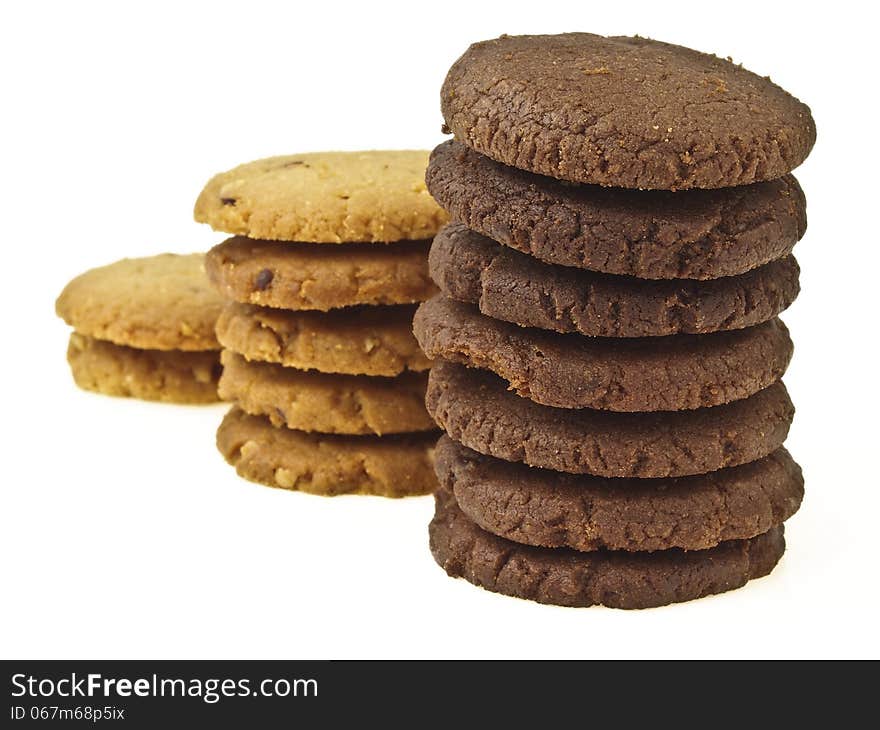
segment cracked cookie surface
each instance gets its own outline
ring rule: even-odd
[[[482,530],[463,513],[448,490],[440,489],[435,494],[435,515],[429,526],[430,549],[437,563],[452,577],[460,577],[490,591],[547,604],[575,607],[598,605],[626,609],[648,608],[691,600],[741,587],[750,580],[770,574],[785,551],[784,528],[779,526],[748,540],[727,541],[713,548],[699,551],[666,550],[649,553],[636,553],[617,551],[576,552],[565,548],[553,549],[522,545]]]
[[[311,433],[273,426],[267,419],[247,414],[235,406],[226,415],[217,432],[217,448],[242,478],[269,486],[327,496],[358,494],[399,497],[429,494],[436,488],[436,478],[433,472],[432,456],[437,434],[431,432],[380,437],[372,436],[348,436]]]
[[[505,382],[493,374],[440,360],[430,370],[426,399],[429,413],[451,438],[474,450],[496,458],[569,473],[616,477],[666,477],[699,474],[760,459],[778,449],[786,438],[795,410],[781,381],[748,398],[723,405],[689,411],[645,413],[617,413],[587,409],[561,409],[540,405],[508,391]]]
[[[79,333],[102,340],[140,349],[198,351],[221,349],[214,334],[215,323],[223,306],[223,299],[212,288],[205,274],[203,254],[181,255],[168,253],[150,257],[121,260],[109,265],[89,270],[68,283],[56,301],[56,313]]]
[[[803,478],[799,467],[783,447],[754,462],[701,475],[667,479],[612,479],[588,476],[576,476],[515,464],[481,455],[443,436],[436,447],[436,469],[440,486],[453,493],[461,510],[484,530],[519,543],[553,548],[566,547],[581,551],[609,550],[652,551],[673,548],[702,551],[727,540],[753,538],[784,522],[797,511],[803,496]]]
[[[257,239],[322,243],[365,242],[387,242],[431,238],[447,217],[427,191],[423,179],[428,152],[419,150],[394,150],[390,151],[320,152],[272,157],[250,162],[214,176],[206,185],[195,204],[194,217],[199,222],[208,223],[216,230]]]
[[[239,355],[225,349],[222,354],[223,373],[220,379],[219,392],[222,399],[235,402],[247,413],[266,416],[273,425],[312,432],[347,434],[387,434],[434,430],[435,426],[423,405],[427,378],[426,373],[406,373],[393,378],[332,374],[300,370],[271,363],[249,362]]]
[[[588,408],[624,412],[677,411],[715,406],[745,398],[776,382],[786,370],[793,348],[787,329],[778,318],[747,329],[698,335],[675,335],[659,338],[591,338],[576,334],[563,334],[509,324],[483,315],[474,307],[439,295],[420,306],[414,318],[414,333],[427,356],[489,370],[503,378],[518,395],[544,405],[560,408]]]
[[[416,306],[366,306],[326,312],[290,311],[231,303],[224,308],[217,322],[217,337],[223,346],[244,356],[248,360],[278,363],[288,367],[356,375],[395,376],[407,371],[421,372],[430,368],[430,362],[420,349],[412,332],[412,318]]]
[[[472,44],[450,69],[441,90],[441,107],[447,129],[468,146],[504,164],[572,182],[629,188],[673,190],[738,186],[777,178],[793,170],[807,157],[815,141],[816,129],[808,107],[769,80],[726,60],[694,50],[641,37],[604,37],[583,32],[555,35],[507,36]]]
[[[546,263],[502,245],[457,223],[451,223],[441,230],[432,243],[429,259],[430,274],[447,297],[474,304],[487,316],[521,325],[561,332],[603,337],[636,337],[693,334],[739,329],[766,322],[786,309],[799,294],[799,267],[793,256],[787,256],[740,275],[704,281],[686,280],[648,280],[592,272]]]
[[[433,152],[425,178],[432,194],[450,213],[453,219],[498,242],[548,263],[646,279],[712,279],[740,274],[787,255],[806,231],[806,198],[792,175],[769,182],[715,191],[650,192],[567,184],[501,165],[470,150],[457,141],[440,144]]]
[[[431,241],[408,241],[391,245],[357,244],[323,247],[305,243],[278,243],[234,237],[212,248],[206,256],[206,269],[212,283],[223,296],[237,302],[290,310],[327,310],[358,305],[386,305],[409,304],[425,300],[438,291],[428,275],[427,257]]]

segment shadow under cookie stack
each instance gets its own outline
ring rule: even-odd
[[[217,432],[217,448],[242,477],[271,486],[326,495],[359,493],[398,497],[432,492],[437,485],[430,462],[437,428],[423,406],[429,363],[412,336],[411,323],[415,305],[436,291],[427,273],[427,254],[431,238],[446,217],[427,192],[423,181],[426,151],[315,153],[271,158],[248,163],[211,179],[194,208],[196,219],[235,236],[210,250],[205,263],[211,282],[229,300],[217,323],[223,368],[218,390],[222,399],[235,402]]]
[[[495,592],[565,606],[652,607],[727,591],[771,572],[784,552],[783,522],[798,510],[803,494],[802,472],[783,446],[795,411],[781,379],[793,352],[788,330],[776,316],[797,297],[799,269],[790,251],[806,230],[805,199],[790,171],[806,158],[816,137],[809,109],[771,82],[722,59],[651,40],[569,34],[502,38],[473,45],[452,67],[440,92],[446,128],[456,136],[433,151],[427,173],[428,189],[453,220],[435,237],[429,268],[442,293],[418,308],[415,335],[434,364],[428,383],[427,408],[445,433],[436,449],[436,469],[440,484],[430,534],[431,553],[447,572]]]

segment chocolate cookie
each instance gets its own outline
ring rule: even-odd
[[[452,217],[485,236],[545,262],[644,279],[712,279],[740,274],[787,255],[806,231],[806,204],[802,190],[792,175],[770,182],[716,191],[650,192],[569,185],[500,165],[455,142],[445,142],[434,150],[426,175],[429,190]]]
[[[213,403],[219,401],[217,386],[221,368],[217,351],[192,351],[141,349],[118,345],[74,332],[70,337],[67,355],[75,383],[81,388],[106,395],[137,398],[143,400],[185,404]]]
[[[391,436],[347,436],[310,433],[273,426],[267,419],[249,415],[236,407],[229,411],[217,431],[217,448],[243,478],[270,486],[328,496],[347,494],[366,494],[393,497],[428,494],[437,487],[431,463],[436,434],[432,432]]]
[[[790,305],[799,292],[799,267],[793,256],[784,257],[741,275],[705,281],[681,280],[649,281],[547,264],[497,243],[455,222],[442,229],[432,243],[429,260],[431,276],[445,294],[454,299],[478,305],[482,314],[516,324],[567,333],[606,337],[633,337],[696,334],[749,327],[770,320]]]
[[[325,243],[360,242],[391,242],[432,237],[446,219],[446,215],[431,198],[424,185],[424,171],[428,153],[420,150],[375,150],[369,151],[316,152],[267,158],[244,164],[212,177],[195,203],[194,218],[226,233],[273,240]]]
[[[690,411],[651,413],[614,413],[605,411],[560,409],[543,406],[508,391],[504,381],[490,373],[439,360],[430,371],[426,400],[427,409],[437,424],[458,442],[481,453],[509,461],[570,473],[615,477],[666,477],[699,474],[760,459],[776,450],[785,441],[795,410],[781,381],[748,398],[724,405]]]
[[[706,334],[631,339],[594,338],[521,327],[482,315],[474,307],[439,295],[420,306],[414,318],[414,332],[426,356],[461,363],[470,367],[488,369],[508,381],[511,389],[539,404],[561,408],[587,408],[628,412],[671,411],[714,406],[747,397],[777,381],[785,371],[792,353],[792,343],[784,324],[777,319],[747,329]]]
[[[648,608],[686,601],[738,588],[750,580],[769,574],[784,553],[785,546],[783,526],[779,526],[749,540],[728,541],[710,549],[699,551],[666,550],[650,553],[602,551],[588,553],[521,545],[482,530],[461,511],[448,491],[441,489],[436,494],[436,511],[429,528],[430,548],[435,560],[450,576],[463,578],[490,591],[543,603],[575,607],[598,605],[626,609]]]
[[[235,402],[247,413],[267,416],[272,424],[312,432],[350,434],[386,434],[430,430],[436,428],[423,406],[427,376],[423,373],[406,373],[395,378],[332,374],[300,370],[270,363],[251,362],[226,349],[222,355],[223,371],[218,388],[222,399]]]
[[[133,348],[160,350],[202,351],[220,349],[214,333],[215,322],[223,305],[222,298],[212,289],[205,274],[203,254],[182,255],[168,253],[145,258],[124,259],[109,265],[89,270],[68,283],[56,301],[56,313],[81,334]]]
[[[609,550],[650,551],[669,549],[705,550],[727,540],[753,538],[784,522],[797,511],[803,496],[803,478],[799,467],[783,447],[754,462],[701,475],[666,479],[612,479],[590,476],[575,476],[506,462],[481,455],[443,436],[437,444],[435,466],[440,486],[454,493],[461,510],[482,529],[519,543],[548,547],[568,547],[581,551]]]
[[[424,301],[437,291],[428,274],[427,259],[430,241],[399,242],[392,245],[354,244],[326,247],[300,243],[278,243],[235,237],[215,246],[206,256],[206,268],[212,283],[222,295],[234,301],[291,310],[326,310],[357,305],[382,305],[405,304]]]
[[[223,346],[252,360],[277,363],[288,367],[357,375],[395,376],[407,371],[424,371],[430,367],[430,362],[420,349],[412,333],[412,317],[416,307],[409,305],[390,307],[372,306],[348,308],[326,312],[297,312],[231,303],[221,313],[217,323],[217,337]]]
[[[605,37],[584,33],[538,36],[508,36],[473,44],[449,71],[441,90],[441,106],[447,129],[468,146],[505,164],[568,181],[629,188],[672,190],[737,186],[778,178],[801,164],[815,143],[816,130],[808,107],[770,81],[726,60],[683,47],[639,37]]]

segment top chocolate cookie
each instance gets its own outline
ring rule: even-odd
[[[194,215],[196,221],[210,224],[216,230],[257,239],[325,243],[360,242],[388,242],[431,238],[446,220],[446,215],[427,192],[424,177],[428,151],[396,150],[392,151],[322,152],[273,157],[250,162],[214,176],[206,185],[195,204]]]
[[[504,36],[472,45],[451,68],[442,87],[441,102],[446,128],[469,147],[505,164],[568,181],[631,188],[673,190],[735,186],[779,178],[804,161],[815,141],[816,129],[808,107],[773,83],[727,60],[682,47],[639,37],[605,37],[584,33],[540,36]]]

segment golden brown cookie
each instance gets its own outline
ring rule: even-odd
[[[290,310],[326,310],[357,305],[385,305],[408,304],[423,301],[438,291],[428,275],[428,255],[430,241],[401,242],[393,245],[351,244],[335,247],[323,247],[299,243],[278,243],[235,237],[214,247],[207,255],[206,266],[210,279],[220,293],[234,301]]]
[[[223,346],[245,356],[247,360],[278,363],[289,367],[355,375],[394,376],[406,371],[426,371],[431,363],[420,349],[412,333],[413,305],[386,307],[356,307],[327,312],[296,312],[230,303],[221,314],[217,324],[217,337]]]
[[[435,432],[380,437],[372,436],[348,436],[317,434],[272,426],[267,419],[249,415],[235,406],[226,416],[217,431],[217,446],[225,458],[243,478],[271,486],[329,496],[345,494],[364,494],[394,497],[428,494],[437,487],[432,465],[434,443],[437,437]]]
[[[396,150],[392,151],[323,152],[273,157],[250,162],[215,176],[209,181],[196,202],[194,216],[197,221],[210,224],[215,230],[261,239],[323,243],[362,242],[391,242],[432,237],[448,217],[428,193],[424,180],[428,151]]]
[[[137,349],[100,340],[74,332],[70,338],[67,356],[76,384],[83,389],[108,395],[139,398],[144,400],[190,404],[219,402],[217,386],[220,370],[219,353],[215,351],[187,352],[175,350],[159,350]]]
[[[221,357],[224,369],[219,388],[222,399],[236,402],[245,411],[253,415],[266,415],[274,425],[312,432],[347,434],[384,434],[431,430],[436,428],[424,405],[427,377],[426,373],[406,373],[394,378],[331,374],[300,370],[270,363],[251,362],[226,349]]]
[[[180,255],[167,253],[151,257],[121,260],[106,266],[90,270],[72,280],[64,289],[56,302],[56,313],[79,333],[120,345],[144,349],[198,351],[220,349],[214,333],[215,323],[224,301],[212,288],[205,274],[203,254]]]

